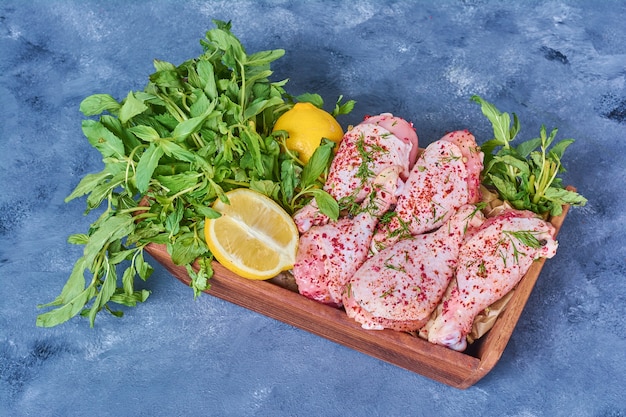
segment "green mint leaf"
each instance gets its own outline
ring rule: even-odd
[[[85,175],[70,195],[64,199],[66,203],[74,199],[82,196],[89,193],[98,185],[102,183],[107,179],[111,177],[111,174],[106,169],[98,173],[94,173]]]
[[[117,291],[111,296],[110,301],[118,304],[123,305],[130,307],[134,307],[139,302],[145,302],[151,293],[147,290],[144,289],[139,291],[135,291],[130,294],[125,293]]]
[[[270,180],[250,180],[250,189],[257,191],[275,200],[279,198],[278,197],[280,190],[280,184],[274,182]]]
[[[145,261],[144,255],[144,251],[141,250],[135,259],[135,269],[137,274],[141,279],[145,281],[150,277],[154,270],[152,266]]]
[[[112,264],[119,264],[124,261],[132,259],[137,252],[137,248],[130,248],[132,249],[121,250],[113,252],[111,250],[109,253],[109,259]]]
[[[153,141],[141,156],[137,164],[135,178],[137,188],[141,193],[145,193],[147,191],[155,169],[164,153],[164,149]]]
[[[208,116],[212,112],[216,105],[216,102],[209,99],[206,94],[202,91],[196,90],[195,95],[197,96],[196,100],[190,107],[189,113],[193,117],[197,117]]]
[[[161,184],[161,186],[168,190],[168,195],[176,194],[184,191],[194,189],[198,182],[200,174],[190,171],[169,175],[159,175],[155,176],[157,181]]]
[[[149,76],[149,80],[159,88],[165,90],[169,88],[178,89],[183,89],[183,85],[181,81],[181,78],[176,68],[173,64],[156,59],[153,62],[156,72]]]
[[[115,266],[108,261],[105,274],[105,278],[93,304],[89,312],[89,318],[90,326],[93,327],[96,315],[108,302],[113,294],[114,294],[117,287],[117,274]]]
[[[126,123],[133,117],[144,112],[148,107],[141,101],[136,98],[132,92],[129,92],[126,98],[123,102],[122,106],[119,112],[119,117],[120,121],[124,124]]]
[[[52,327],[63,323],[67,321],[78,314],[95,294],[96,291],[94,287],[89,286],[74,297],[66,302],[63,306],[39,315],[37,316],[36,323],[37,327]]]
[[[238,39],[228,31],[218,28],[216,29],[210,30],[206,33],[206,37],[209,42],[211,47],[223,52],[222,58],[222,62],[237,75],[240,76],[240,70],[239,66],[246,62],[246,52]]]
[[[157,72],[164,71],[176,71],[176,66],[173,64],[169,62],[157,59],[153,59],[153,65],[155,69]]]
[[[343,96],[339,96],[339,97],[331,114],[333,117],[337,117],[339,115],[349,114],[353,110],[356,103],[356,101],[352,100],[350,100],[343,104],[341,104],[342,99],[343,101]]]
[[[153,127],[149,126],[141,125],[131,127],[127,130],[132,133],[139,138],[147,142],[152,142],[160,138],[159,134]]]
[[[576,192],[572,191],[562,188],[548,188],[544,194],[545,198],[555,202],[559,205],[565,204],[569,204],[579,206],[584,206],[588,200],[584,197]]]
[[[515,137],[516,137],[519,132],[521,128],[521,127],[518,116],[514,113],[513,114],[513,122],[509,131],[509,137],[511,142]]]
[[[95,259],[103,248],[109,243],[122,238],[130,234],[134,228],[134,220],[130,215],[124,214],[117,214],[117,215],[105,217],[96,230],[89,236],[89,240],[85,246],[84,251],[85,261],[87,265],[93,265]]]
[[[304,167],[301,176],[301,184],[303,188],[305,188],[313,184],[329,166],[333,155],[333,150],[336,145],[334,142],[324,138],[322,141],[320,146],[316,149],[308,162]]]
[[[272,97],[268,99],[261,98],[254,101],[247,107],[244,113],[244,119],[247,120],[251,119],[261,113],[265,110],[282,104],[284,103],[283,99],[279,97]]]
[[[87,268],[84,257],[80,257],[75,263],[72,271],[59,296],[57,296],[55,300],[46,304],[38,305],[39,308],[66,304],[79,295],[85,288],[86,281],[85,280],[84,274]]]
[[[210,289],[210,285],[209,280],[213,275],[214,271],[211,264],[211,257],[204,257],[199,259],[197,263],[199,268],[197,272],[194,270],[190,264],[185,265],[188,273],[191,279],[190,285],[193,290],[195,299],[204,291]]]
[[[245,129],[240,132],[240,136],[246,145],[247,152],[244,156],[244,158],[249,157],[251,163],[246,166],[253,167],[260,176],[264,176],[265,172],[264,166],[261,157],[261,138],[259,134],[249,129]]]
[[[118,118],[110,115],[101,115],[99,120],[102,125],[111,132],[117,137],[121,139],[124,145],[127,152],[129,152],[136,147],[141,145],[141,143],[134,134],[130,132],[123,126]]]
[[[295,193],[296,188],[299,182],[297,177],[296,171],[300,169],[295,163],[292,159],[283,160],[280,166],[280,179],[282,192],[286,201],[291,201]]]
[[[163,150],[166,155],[183,161],[192,162],[198,162],[199,158],[194,153],[190,151],[185,149],[176,143],[166,139],[162,139],[158,141],[159,147]]]
[[[510,201],[515,199],[517,194],[517,190],[514,184],[508,181],[506,181],[497,176],[493,175],[489,175],[492,182],[497,189],[500,195],[506,200]]]
[[[197,213],[201,216],[206,218],[213,219],[219,218],[221,215],[221,213],[217,211],[210,207],[197,204],[194,204],[194,208]]]
[[[121,107],[121,105],[110,94],[94,94],[84,99],[80,104],[79,110],[86,116],[98,115],[106,111],[117,115]]]
[[[285,55],[285,50],[281,49],[274,50],[270,50],[257,52],[252,54],[247,57],[245,64],[248,66],[264,66],[268,65],[272,62],[280,58]]]
[[[190,135],[199,131],[206,118],[206,115],[201,115],[203,116],[194,117],[184,121],[180,122],[176,127],[172,133],[172,137],[175,142],[181,142],[185,140]]]
[[[228,22],[217,19],[212,19],[212,21],[216,26],[218,29],[223,30],[228,32],[231,30],[232,24],[229,20]]]
[[[84,120],[82,123],[82,131],[93,147],[94,147],[105,157],[115,157],[119,159],[123,159],[125,154],[124,145],[121,139],[108,130],[102,123],[92,120]]]
[[[558,129],[557,128],[553,128],[550,134],[547,138],[543,147],[544,149],[548,149],[550,147],[554,140],[558,131]],[[541,136],[544,137],[546,136],[546,129],[544,125],[542,125],[541,128]]]
[[[179,237],[172,243],[168,243],[167,247],[172,259],[173,263],[177,265],[192,264],[196,259],[205,254],[208,249],[203,241],[199,236],[192,232],[188,232]]]
[[[528,163],[525,159],[521,159],[513,155],[509,154],[504,154],[502,155],[496,155],[494,158],[494,163],[502,163],[508,166],[514,167],[518,171],[517,175],[530,175],[530,169]]]
[[[123,172],[116,174],[110,181],[101,183],[96,185],[91,191],[86,201],[87,205],[86,214],[93,209],[99,207],[103,200],[109,198],[112,194],[115,189],[120,186],[125,182],[125,176]]]
[[[482,113],[489,119],[492,124],[495,139],[498,140],[500,145],[508,145],[508,143],[511,139],[511,130],[510,126],[511,122],[510,117],[508,113],[502,113],[492,104],[482,99],[481,97],[475,95],[470,99],[480,104]]]
[[[331,195],[324,191],[320,189],[313,189],[312,192],[315,199],[317,205],[321,212],[332,220],[337,220],[339,216],[339,206],[337,202]]]
[[[88,241],[88,235],[84,234],[73,234],[68,237],[68,243],[72,244],[83,245],[87,243]]]
[[[537,149],[541,144],[541,138],[534,138],[521,143],[515,148],[519,155],[524,158],[528,158],[531,152]]]
[[[306,93],[299,95],[296,97],[297,101],[310,103],[319,108],[322,109],[324,104],[323,98],[318,94],[310,93]]]
[[[175,208],[166,218],[165,223],[165,230],[169,232],[171,237],[177,234],[180,230],[180,224],[183,218],[183,212],[184,208],[182,203],[180,199],[176,199]]]
[[[212,64],[205,60],[200,60],[197,64],[197,73],[203,86],[203,90],[206,95],[210,100],[214,100],[218,97],[218,93],[215,78],[214,68]]]
[[[559,160],[562,158],[563,154],[568,147],[573,143],[574,143],[574,139],[564,139],[555,144],[550,151],[550,155],[555,156]]]
[[[135,270],[132,265],[125,269],[122,275],[122,287],[125,295],[132,295],[134,291],[134,286]]]

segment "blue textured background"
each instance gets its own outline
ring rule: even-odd
[[[43,1],[1,0],[0,15],[0,416],[375,416],[626,416],[626,217],[623,210],[626,191],[626,7],[623,1],[354,1]],[[61,290],[81,249],[65,243],[68,234],[86,231],[94,216],[83,216],[84,201],[62,202],[83,175],[101,170],[100,157],[81,134],[78,106],[83,98],[94,93],[109,93],[121,100],[131,90],[142,90],[156,57],[177,64],[202,52],[198,42],[214,18],[229,20],[249,52],[283,47],[288,53],[275,65],[276,79],[290,77],[289,92],[319,91],[330,104],[341,94],[358,102],[353,114],[341,120],[344,126],[372,113],[391,112],[414,122],[423,147],[451,130],[469,128],[481,142],[492,137],[489,124],[469,97],[476,93],[521,118],[523,138],[536,137],[542,124],[559,127],[559,137],[577,139],[567,152],[565,182],[576,186],[590,201],[586,207],[572,209],[561,232],[558,255],[546,265],[509,344],[496,368],[476,385],[462,392],[207,295],[194,302],[191,291],[158,266],[147,284],[152,291],[149,301],[118,319],[102,314],[93,329],[80,317],[54,329],[35,328],[36,304],[52,300]]]

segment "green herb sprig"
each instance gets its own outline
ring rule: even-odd
[[[548,136],[545,126],[541,126],[539,137],[522,142],[516,146],[511,145],[520,130],[520,123],[517,115],[513,113],[513,121],[509,114],[500,112],[494,105],[475,95],[470,99],[481,105],[482,112],[490,121],[493,127],[494,138],[483,143],[481,147],[485,155],[482,182],[486,187],[496,190],[502,199],[509,202],[514,208],[530,210],[545,217],[562,214],[562,205],[567,204],[583,207],[588,200],[576,192],[565,188],[559,174],[566,171],[561,162],[563,154],[567,147],[573,143],[573,138],[554,142],[558,130],[554,128]]]
[[[210,286],[212,256],[206,245],[203,232],[205,219],[220,216],[210,206],[217,199],[227,202],[226,192],[234,188],[247,187],[268,195],[292,213],[313,197],[317,199],[321,210],[332,218],[337,218],[339,204],[321,189],[332,158],[332,144],[325,141],[305,166],[281,145],[285,135],[271,132],[276,119],[298,100],[312,102],[321,107],[324,101],[315,93],[292,98],[284,89],[287,80],[275,82],[268,80],[272,74],[270,64],[284,55],[284,50],[278,49],[248,54],[238,39],[231,32],[231,23],[214,20],[216,28],[209,30],[201,41],[202,54],[177,66],[160,60],[154,60],[155,71],[143,91],[130,92],[120,103],[107,93],[88,96],[80,105],[81,112],[90,119],[82,121],[82,131],[91,144],[102,154],[104,170],[84,176],[66,201],[86,196],[87,213],[101,207],[102,213],[85,234],[73,234],[67,241],[85,246],[59,296],[51,302],[39,307],[56,307],[37,316],[37,326],[50,327],[65,322],[79,313],[89,318],[90,326],[94,325],[96,315],[102,309],[120,317],[123,312],[112,309],[111,304],[133,306],[148,299],[149,290],[136,288],[136,279],[146,280],[153,271],[144,256],[144,248],[151,243],[165,244],[174,264],[185,266],[191,277],[191,286],[196,297]],[[334,116],[352,111],[355,102],[341,103],[341,96],[333,109]],[[200,267],[197,272],[190,266],[198,258]]]

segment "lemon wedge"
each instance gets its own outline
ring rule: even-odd
[[[299,236],[297,228],[290,215],[277,203],[263,194],[246,188],[241,188],[226,192],[230,205],[217,199],[212,208],[221,213],[220,217],[213,219],[207,218],[205,224],[205,236],[207,244],[216,260],[226,268],[240,276],[248,279],[261,280],[272,278],[281,272],[292,268],[295,262]]]

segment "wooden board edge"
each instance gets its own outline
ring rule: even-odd
[[[244,279],[229,271],[217,262],[212,263],[215,273],[211,281],[211,288],[205,292],[211,295],[317,335],[352,349],[456,388],[467,389],[485,376],[497,364],[508,342],[545,262],[544,258],[534,264],[517,286],[516,291],[509,304],[492,329],[484,336],[476,357],[433,344],[412,335],[391,330],[374,331],[362,329],[359,324],[348,318],[343,310],[324,305],[269,282]],[[173,265],[165,245],[149,244],[145,250],[175,277],[188,286],[191,280],[185,267]],[[558,234],[570,207],[564,206],[562,214],[550,219]],[[567,188],[574,191],[574,187]]]
[[[206,293],[317,335],[352,349],[451,386],[457,387],[473,373],[479,365],[479,360],[469,355],[432,344],[424,340],[408,334],[391,330],[369,331],[362,329],[358,323],[348,318],[343,310],[324,305],[266,281],[257,281],[244,279],[223,268],[220,264],[214,262],[215,274],[211,281],[211,287]],[[190,280],[185,267],[173,264],[164,245],[151,244],[146,247],[146,251],[180,281],[189,286]]]

